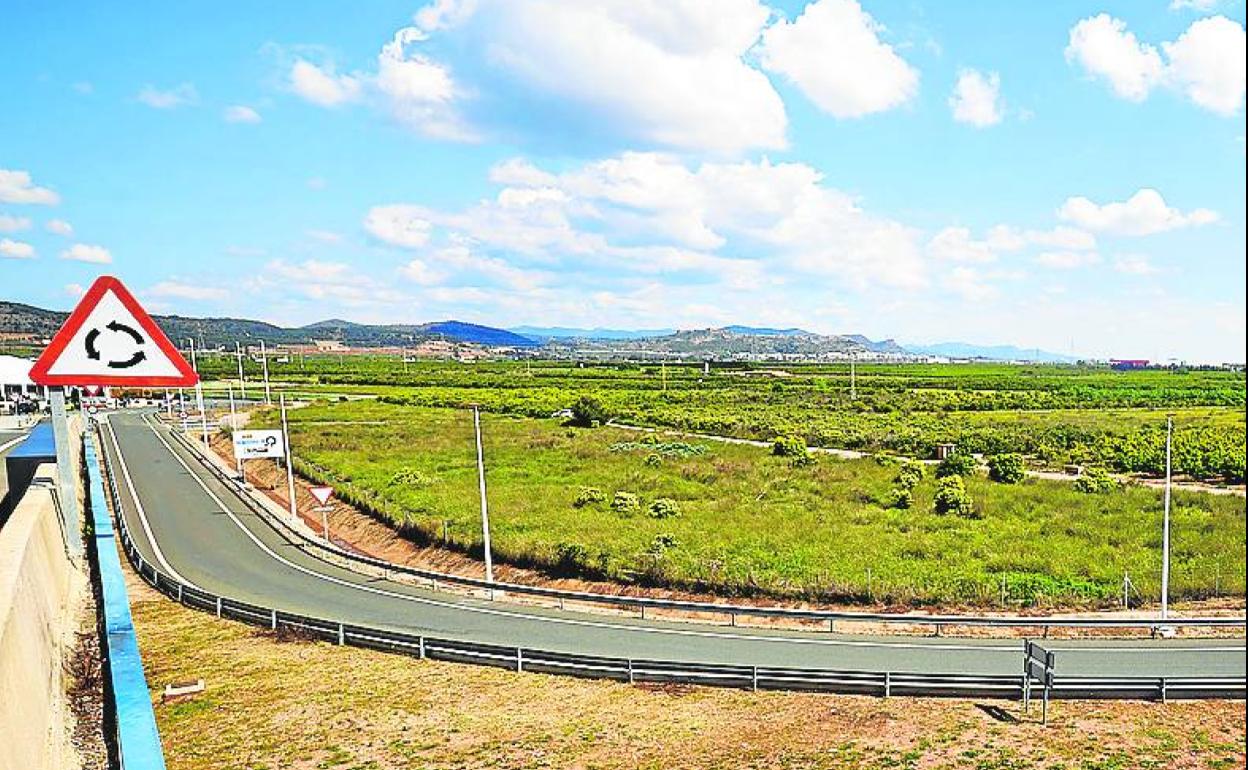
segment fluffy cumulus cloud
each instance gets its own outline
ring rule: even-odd
[[[410,302],[410,297],[389,284],[370,276],[348,263],[310,259],[300,262],[289,262],[285,260],[275,260],[268,263],[253,276],[244,281],[242,288],[246,292],[278,301],[291,297],[336,303],[348,307],[370,309],[379,305],[393,305]]]
[[[61,219],[50,219],[45,224],[45,229],[50,233],[64,237],[71,237],[74,231],[72,225],[68,221]]]
[[[242,105],[232,105],[223,110],[222,116],[225,121],[230,123],[253,124],[262,122],[262,117],[256,110],[248,106]]]
[[[823,111],[840,118],[854,118],[890,109],[905,103],[917,93],[920,73],[899,55],[893,46],[880,39],[884,29],[854,0],[817,0],[806,7],[795,21],[781,20],[764,31],[759,56],[764,68],[789,80]]]
[[[113,258],[109,250],[101,246],[77,243],[60,253],[61,259],[97,264],[108,264],[112,262]]]
[[[166,280],[158,283],[150,287],[146,293],[151,296],[161,298],[168,298],[195,301],[218,301],[226,299],[230,294],[227,290],[219,287],[173,280]]]
[[[1002,254],[1013,253],[1030,248],[1041,248],[1070,253],[1087,252],[1096,248],[1096,238],[1090,233],[1073,227],[1061,226],[1046,230],[1020,229],[1002,224],[989,229],[983,237],[977,239],[968,227],[956,226],[947,227],[937,232],[928,242],[926,248],[928,254],[938,260],[955,263],[970,264],[977,263],[984,264],[997,262]]]
[[[154,109],[167,110],[197,103],[199,98],[198,91],[193,84],[185,82],[171,88],[161,89],[149,84],[144,86],[135,97],[139,102]]]
[[[28,171],[12,170],[0,168],[0,202],[15,204],[57,205],[60,201],[59,195],[51,189],[35,185]]]
[[[1241,24],[1219,15],[1195,21],[1174,42],[1161,42],[1161,49],[1140,40],[1127,27],[1126,22],[1103,13],[1081,20],[1071,29],[1066,54],[1068,60],[1079,65],[1091,77],[1105,80],[1119,97],[1137,102],[1145,100],[1155,88],[1164,86],[1177,90],[1198,106],[1221,115],[1234,115],[1243,104],[1245,89],[1245,31]]]
[[[1206,225],[1218,220],[1218,214],[1212,210],[1199,208],[1186,213],[1168,205],[1158,191],[1150,188],[1142,188],[1125,201],[1098,204],[1083,196],[1069,198],[1058,210],[1059,217],[1087,230],[1125,236],[1143,236],[1181,228]]]
[[[9,233],[13,233],[28,229],[31,225],[31,220],[27,217],[22,217],[0,213],[0,232]]]
[[[291,66],[289,74],[289,86],[294,93],[305,100],[322,107],[334,108],[359,99],[363,90],[363,84],[361,78],[351,75],[337,73],[333,64],[318,65],[304,59],[297,59]]]
[[[984,128],[1000,123],[1004,116],[1004,109],[1000,94],[1000,76],[994,72],[985,74],[973,69],[965,69],[960,72],[952,94],[949,99],[949,104],[954,120],[980,128]]]
[[[6,238],[0,239],[0,257],[15,259],[26,259],[33,258],[36,252],[33,246],[27,243]]]

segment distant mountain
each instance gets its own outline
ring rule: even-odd
[[[509,329],[514,333],[536,340],[559,339],[627,340],[669,335],[675,333],[675,329],[628,330],[600,328],[591,328],[518,326]]]
[[[857,334],[844,335],[844,338],[858,343],[870,352],[887,354],[902,355],[912,352],[903,347],[891,338],[880,341],[873,341],[863,335]]]
[[[502,329],[456,321],[445,321],[425,324],[420,327],[426,333],[446,336],[461,342],[469,342],[489,346],[528,347],[535,347],[540,344],[531,338]]]
[[[798,328],[779,329],[760,327],[753,327],[737,325],[723,326],[723,330],[734,334],[750,336],[767,336],[790,337],[814,334]]]
[[[996,345],[988,346],[957,342],[946,342],[926,345],[906,344],[905,349],[915,354],[941,356],[951,358],[973,358],[1000,361],[1032,361],[1044,363],[1071,363],[1077,360],[1073,357],[1032,348],[1022,348],[1011,345]]]
[[[203,346],[210,347],[256,344],[262,340],[270,344],[309,344],[316,340],[335,340],[352,347],[404,347],[435,339],[444,339],[487,346],[534,347],[537,342],[501,329],[451,320],[417,325],[366,325],[335,318],[292,329],[254,320],[229,318],[195,318],[173,315],[152,317],[170,339],[180,346],[190,339]],[[0,301],[0,335],[24,336],[36,341],[51,337],[65,321],[69,313],[48,310],[20,303]]]

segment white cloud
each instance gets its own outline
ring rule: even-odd
[[[60,253],[61,259],[99,264],[110,264],[113,260],[111,253],[102,246],[77,243]]]
[[[973,268],[960,266],[952,269],[942,280],[942,284],[945,289],[969,301],[975,302],[987,300],[995,297],[998,293],[995,288],[987,284],[979,271]]]
[[[1106,80],[1117,95],[1132,101],[1143,102],[1156,87],[1164,85],[1178,90],[1199,107],[1230,117],[1242,106],[1245,90],[1245,32],[1241,24],[1221,16],[1210,17],[1193,22],[1175,41],[1161,43],[1166,61],[1155,46],[1139,41],[1123,21],[1103,13],[1081,20],[1071,30],[1066,56],[1069,61],[1076,62],[1092,77]]]
[[[420,248],[428,243],[434,224],[429,220],[429,212],[425,207],[402,204],[394,204],[373,207],[368,213],[364,221],[365,230],[383,242],[406,248]]]
[[[413,45],[426,39],[426,33],[415,26],[398,30],[390,42],[384,45],[378,57],[378,69],[375,81],[377,89],[386,97],[391,112],[399,122],[425,135],[436,138],[464,141],[474,139],[476,135],[463,123],[454,106],[460,95],[449,68],[413,50]]]
[[[0,202],[18,204],[57,205],[60,201],[59,195],[50,189],[34,185],[30,175],[27,171],[10,170],[0,168]]]
[[[759,50],[760,62],[769,72],[785,76],[822,110],[839,118],[854,118],[891,109],[905,103],[918,92],[919,72],[901,58],[893,47],[879,39],[883,28],[854,0],[815,0],[793,21],[779,20],[764,32]]]
[[[31,224],[31,220],[26,217],[19,217],[0,213],[0,232],[13,233],[28,229]]]
[[[400,275],[410,281],[422,286],[434,286],[446,280],[446,274],[433,267],[423,260],[413,259],[399,269]]]
[[[1072,269],[1096,264],[1101,260],[1096,252],[1088,251],[1047,251],[1039,254],[1034,258],[1038,264],[1055,269]]]
[[[6,238],[0,240],[0,257],[16,259],[29,259],[34,257],[36,253],[34,247],[27,243]]]
[[[195,301],[217,301],[227,299],[230,293],[225,289],[217,287],[189,283],[173,280],[166,280],[158,283],[149,288],[146,293],[153,297],[171,298]]]
[[[556,183],[555,175],[542,171],[523,158],[512,158],[495,165],[489,171],[489,181],[495,184],[504,185],[516,185],[532,187],[541,186],[550,186]]]
[[[770,17],[770,9],[757,0],[584,0],[574,3],[546,0],[485,0],[474,16],[492,66],[529,89],[573,103],[622,134],[666,146],[700,150],[734,152],[749,148],[783,148],[787,123],[782,101],[766,77],[745,60]]]
[[[265,265],[263,270],[246,285],[249,290],[270,297],[279,294],[291,293],[304,298],[337,302],[353,307],[369,307],[379,304],[392,304],[410,302],[410,297],[371,277],[347,263],[310,260],[292,264],[282,260],[275,260]]]
[[[1136,276],[1142,276],[1155,274],[1161,272],[1158,268],[1152,264],[1147,257],[1135,255],[1123,255],[1118,257],[1114,260],[1113,267],[1117,271],[1124,274]]]
[[[969,229],[964,227],[952,226],[943,229],[931,238],[927,246],[929,253],[939,259],[956,262],[975,263],[987,263],[997,260],[996,251],[988,241],[974,240]]]
[[[242,105],[232,105],[223,110],[222,116],[225,121],[231,123],[255,124],[262,122],[262,117],[256,110],[248,106]]]
[[[50,219],[45,224],[45,229],[50,233],[65,237],[71,237],[73,234],[73,227],[68,221],[61,219]]]
[[[1142,188],[1125,201],[1100,205],[1083,196],[1069,198],[1058,210],[1058,217],[1092,231],[1131,236],[1142,236],[1185,227],[1206,225],[1218,220],[1217,213],[1208,209],[1196,209],[1186,213],[1168,206],[1159,192],[1150,188]]]
[[[81,284],[73,283],[68,283],[63,288],[64,292],[68,295],[75,298],[79,298],[86,294],[86,289]]]
[[[1169,7],[1171,11],[1190,10],[1200,12],[1208,12],[1218,5],[1218,0],[1171,0]]]
[[[289,75],[290,87],[296,94],[305,100],[323,107],[337,107],[357,100],[361,97],[363,86],[360,77],[344,74],[337,74],[332,62],[320,67],[304,59],[297,59],[292,66]]]
[[[985,74],[973,69],[964,69],[959,74],[953,93],[948,100],[955,121],[970,124],[980,129],[1000,123],[1004,115],[1003,107],[1000,96],[1000,76],[995,72]]]
[[[138,101],[152,108],[166,110],[196,103],[199,98],[197,90],[193,84],[185,82],[164,91],[149,84],[144,86],[136,96]]]
[[[1243,25],[1221,16],[1197,20],[1175,42],[1161,44],[1169,60],[1168,74],[1170,82],[1196,104],[1215,113],[1226,116],[1234,115],[1243,104],[1245,91],[1245,33]]]
[[[1058,250],[1075,251],[1095,249],[1096,238],[1088,232],[1067,226],[1059,226],[1049,230],[1018,229],[1007,225],[997,225],[990,229],[984,238],[976,240],[968,228],[959,226],[947,227],[936,233],[929,241],[926,248],[929,255],[940,260],[963,263],[991,263],[997,261],[1000,254],[1019,251],[1030,246],[1040,246]]]

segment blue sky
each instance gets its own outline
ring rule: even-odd
[[[547,0],[332,3],[42,3],[8,3],[0,31],[0,258],[4,298],[63,309],[99,273],[117,274],[155,311],[254,317],[291,325],[337,316],[363,321],[415,322],[451,318],[491,324],[686,328],[733,323],[791,326],[912,341],[1005,342],[1089,355],[1243,361],[1245,345],[1244,5],[1240,0],[1008,3],[703,0],[554,2]]]

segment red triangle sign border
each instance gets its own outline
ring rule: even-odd
[[[41,386],[85,386],[190,387],[198,383],[198,376],[151,317],[118,279],[112,276],[100,276],[90,287],[30,370],[30,379]],[[131,314],[147,334],[149,338],[173,365],[180,374],[172,376],[163,376],[84,374],[48,374],[50,370],[100,301],[108,291],[112,293]]]

